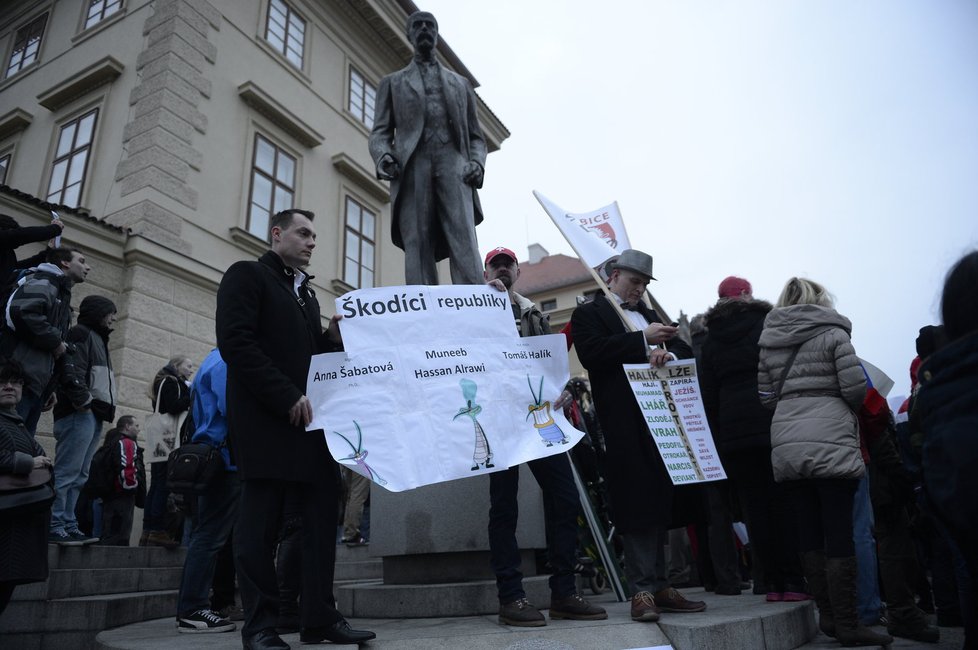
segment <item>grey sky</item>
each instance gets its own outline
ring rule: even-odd
[[[552,253],[574,254],[530,193],[535,188],[569,211],[582,212],[618,200],[632,245],[654,255],[657,281],[651,289],[672,315],[698,313],[715,302],[717,285],[727,274],[743,275],[753,283],[756,296],[774,302],[787,277],[798,274],[824,283],[836,297],[838,310],[853,321],[853,341],[858,353],[884,370],[897,382],[892,394],[909,392],[908,370],[919,326],[939,321],[939,296],[944,274],[956,258],[978,246],[978,3],[973,0],[643,1],[499,1],[490,4],[433,0],[417,4],[437,16],[441,33],[481,83],[478,92],[514,134],[489,157],[482,199],[487,221],[477,229],[482,252],[503,244],[525,257],[528,244],[540,243]]]

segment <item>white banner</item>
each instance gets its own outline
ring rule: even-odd
[[[396,346],[406,341],[418,342],[452,337],[478,339],[485,338],[518,338],[514,316],[508,294],[486,285],[447,285],[439,286],[410,285],[356,290],[335,299],[336,313],[343,316],[339,326],[346,352],[357,352],[376,347]]]
[[[612,257],[631,247],[628,238],[620,211],[616,202],[598,209],[583,213],[569,213],[535,190],[534,195],[585,264],[592,268],[596,268]]]
[[[670,361],[661,368],[652,368],[644,364],[628,364],[623,366],[633,392],[644,415],[651,434],[674,485],[712,481],[727,479],[719,458],[703,407],[694,359]]]
[[[390,287],[352,292],[337,300],[338,312],[343,313],[341,302],[358,311],[340,322],[346,352],[313,356],[307,383],[307,395],[313,404],[314,418],[308,430],[322,429],[333,457],[392,492],[499,470],[568,450],[583,437],[552,405],[569,378],[566,340],[562,334],[519,338],[507,293],[477,284],[437,287]],[[393,311],[373,304],[393,300],[396,295],[400,305],[413,299],[417,302]],[[505,311],[498,306],[499,298],[505,301]]]

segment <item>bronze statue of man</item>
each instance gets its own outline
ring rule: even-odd
[[[451,278],[454,284],[479,284],[483,282],[475,228],[483,218],[476,190],[482,186],[487,147],[477,119],[475,94],[467,79],[441,66],[434,56],[439,31],[434,16],[426,12],[414,12],[407,20],[407,35],[416,53],[408,66],[383,78],[377,94],[374,125],[369,141],[369,149],[376,166],[378,178],[391,181],[392,238],[395,245],[404,250],[406,284],[438,284],[436,262],[450,257]]]

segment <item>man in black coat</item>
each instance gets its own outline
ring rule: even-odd
[[[630,249],[623,252],[613,267],[608,284],[612,297],[624,311],[619,312],[603,294],[577,308],[572,315],[572,329],[579,358],[588,371],[599,421],[606,438],[608,474],[607,478],[614,523],[623,540],[625,556],[625,571],[632,592],[631,617],[638,621],[658,621],[660,611],[679,612],[696,612],[705,610],[705,603],[688,601],[666,581],[664,555],[665,535],[671,521],[673,488],[668,473],[654,444],[648,426],[628,383],[622,364],[647,363],[659,367],[671,359],[693,357],[689,346],[676,337],[678,327],[662,324],[658,315],[644,304],[642,297],[652,276],[652,257],[642,252]],[[665,342],[666,348],[650,347]]]
[[[229,444],[242,480],[241,512],[234,539],[236,563],[245,616],[242,632],[245,650],[276,650],[290,648],[275,632],[278,610],[278,593],[273,555],[285,499],[294,498],[302,504],[303,524],[301,642],[359,643],[376,637],[372,632],[353,630],[336,608],[332,591],[339,487],[338,466],[330,454],[322,431],[305,431],[312,418],[312,405],[304,393],[311,355],[341,348],[335,316],[327,333],[322,330],[319,304],[304,272],[317,241],[311,212],[293,209],[274,214],[270,227],[271,250],[256,261],[234,263],[226,272],[218,290],[216,325],[218,347],[228,366],[227,389]]]

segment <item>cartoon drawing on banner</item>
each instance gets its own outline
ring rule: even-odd
[[[368,454],[367,450],[362,448],[362,432],[360,427],[355,420],[354,425],[357,431],[358,441],[356,446],[345,436],[333,430],[334,434],[342,438],[350,447],[354,454],[337,460],[339,461],[352,460],[363,470],[364,470],[370,479],[381,485],[387,485],[387,481],[382,478],[367,464],[365,460]]]
[[[460,379],[460,384],[466,405],[453,417],[453,421],[464,415],[470,417],[474,425],[475,437],[475,445],[473,455],[473,466],[470,470],[475,471],[479,469],[480,463],[485,469],[494,467],[492,460],[492,451],[484,431],[477,419],[482,410],[481,405],[476,404],[475,400],[478,387],[476,383],[468,379]]]
[[[551,414],[551,404],[549,400],[543,402],[542,397],[544,379],[541,375],[538,390],[534,391],[529,375],[527,375],[527,382],[534,402],[528,405],[527,420],[532,415],[534,419],[534,427],[547,447],[552,447],[554,443],[567,444],[568,439],[555,422]]]

